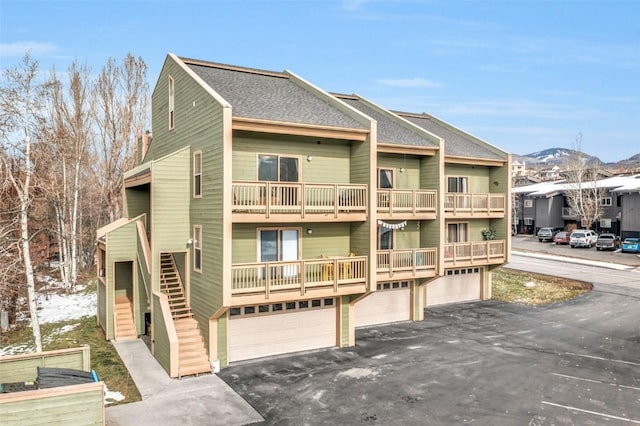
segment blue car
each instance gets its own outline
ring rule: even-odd
[[[633,252],[637,253],[640,252],[640,238],[627,238],[623,241],[622,246],[622,252]]]

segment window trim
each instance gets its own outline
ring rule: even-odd
[[[533,199],[524,199],[523,202],[523,207],[526,208],[533,208]]]
[[[272,153],[260,152],[256,154],[256,181],[264,182],[259,179],[260,161],[260,156],[273,156],[277,158],[276,172],[277,174],[277,180],[272,182],[280,182],[291,183],[302,182],[302,155],[295,155]],[[297,172],[298,172],[297,181],[281,181],[280,170],[280,158],[293,158],[297,160],[298,169]]]
[[[534,218],[532,217],[524,217],[523,220],[523,224],[526,226],[532,226],[534,222]]]
[[[471,192],[469,192],[470,186],[470,178],[469,176],[457,175],[447,175],[446,178],[446,192],[449,193],[454,193],[467,194]],[[457,180],[456,185],[457,191],[449,191],[449,179],[455,179]],[[464,180],[466,182],[465,187],[465,191],[459,191],[460,185],[461,187],[460,182]]]
[[[202,225],[193,225],[193,245],[192,243],[193,250],[193,270],[201,273],[203,269],[203,265],[202,258],[203,260],[202,239]]]
[[[257,262],[261,262],[261,250],[260,243],[261,239],[260,234],[263,231],[276,231],[293,230],[297,230],[298,234],[298,247],[297,260],[302,260],[302,227],[291,226],[287,227],[281,227],[274,226],[270,227],[256,227],[256,256]],[[278,246],[277,253],[280,254],[280,249]],[[280,240],[278,239],[277,243],[281,244]],[[281,236],[278,232],[278,238]]]
[[[613,201],[611,196],[605,196],[600,198],[600,206],[606,207],[610,207],[613,205]]]
[[[193,198],[202,198],[202,151],[198,150],[193,153],[193,181],[192,179],[193,187],[193,195],[192,193]],[[195,170],[199,169],[199,173]],[[199,160],[196,159],[199,158]]]
[[[445,233],[446,244],[467,243],[471,242],[470,233],[471,231],[470,226],[470,222],[455,221],[457,222],[447,222],[445,229],[446,235]],[[465,235],[464,237],[464,241],[460,241],[450,242],[449,237],[449,225],[456,225],[456,234],[460,236],[460,225],[465,225],[466,229]]]
[[[387,167],[378,167],[377,170],[377,188],[380,189],[394,189],[396,186],[396,177],[395,168]],[[382,188],[380,185],[380,175],[382,171],[387,171],[391,172],[391,187],[389,188]]]
[[[168,76],[168,118],[169,130],[175,129],[175,82],[172,76]]]

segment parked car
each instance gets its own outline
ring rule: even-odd
[[[636,253],[640,252],[640,238],[626,238],[622,243],[622,252],[636,252]]]
[[[553,241],[553,238],[555,234],[555,230],[553,228],[543,227],[545,228],[540,228],[537,233],[538,240],[541,242],[546,241]]]
[[[619,239],[616,235],[608,233],[604,233],[599,235],[596,243],[596,248],[598,251],[603,250],[615,250],[619,248],[620,243]]]
[[[588,230],[574,230],[570,236],[570,243],[571,248],[580,247],[586,247],[590,248],[594,246],[597,240],[597,235],[594,231]]]
[[[556,234],[553,238],[554,243],[559,245],[564,244],[569,244],[570,240],[570,233],[565,231],[561,231]]]

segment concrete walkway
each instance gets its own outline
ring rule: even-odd
[[[147,425],[244,425],[263,421],[262,416],[215,374],[202,375],[198,377],[187,377],[179,380],[170,378],[165,371],[153,357],[141,339],[113,343],[142,396],[142,401],[134,403],[120,405],[106,408],[106,424],[110,426]]]

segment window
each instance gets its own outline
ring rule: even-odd
[[[193,154],[193,198],[200,198],[202,195],[202,151],[198,151]]]
[[[452,243],[465,242],[469,241],[468,231],[469,229],[468,223],[447,223],[447,233],[446,237],[447,239],[447,243]]]
[[[533,200],[529,199],[525,199],[524,202],[524,207],[527,208],[532,208],[533,206]]]
[[[258,155],[258,180],[263,181],[295,182],[299,182],[299,159],[296,157],[287,157],[275,155]]]
[[[529,217],[525,217],[524,220],[524,225],[530,226],[533,225],[533,218]]]
[[[611,228],[611,219],[609,218],[603,218],[601,219],[600,220],[600,227],[603,228]]]
[[[175,104],[175,98],[174,100],[175,92],[174,82],[173,77],[169,76],[168,81],[168,99],[169,107],[168,105],[169,115],[169,130],[174,129],[175,125],[175,110],[174,112]]]
[[[378,250],[392,250],[394,247],[394,230],[383,226],[378,226]]]
[[[202,271],[202,227],[199,225],[195,225],[193,229],[193,242],[194,270],[200,272]]]
[[[447,191],[451,193],[468,193],[468,177],[447,177]]]
[[[394,177],[392,169],[384,169],[380,168],[378,171],[378,188],[394,188]]]
[[[603,206],[612,206],[612,198],[610,197],[602,197],[600,201],[600,205]]]

